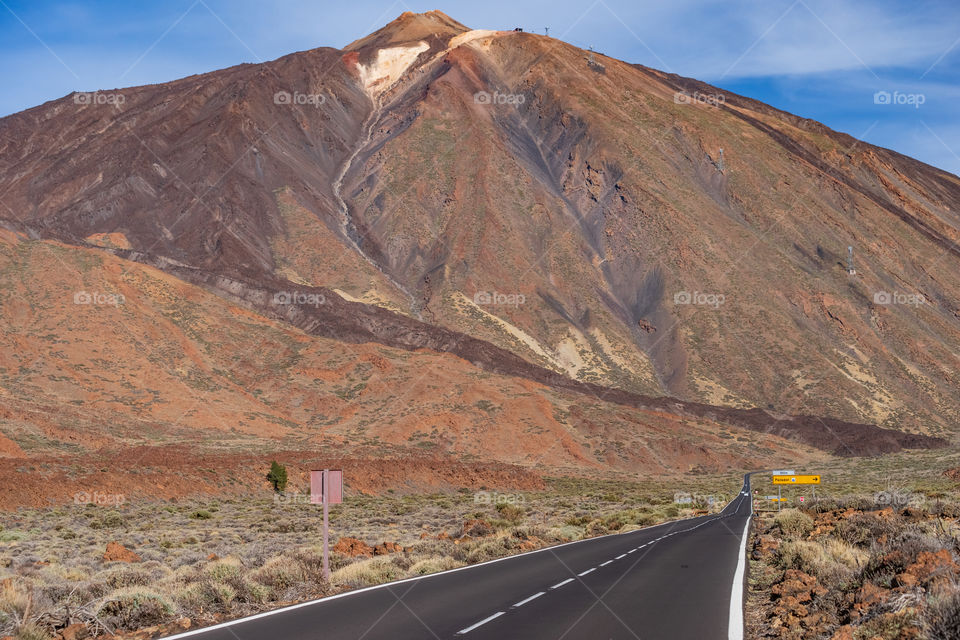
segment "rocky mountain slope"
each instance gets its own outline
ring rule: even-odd
[[[163,84],[69,96],[0,120],[0,225],[9,230],[4,246],[17,292],[3,298],[5,391],[22,399],[35,392],[53,429],[89,423],[89,407],[104,408],[120,431],[150,419],[159,440],[170,435],[185,397],[200,396],[196,427],[226,420],[230,433],[305,443],[304,424],[351,435],[356,396],[346,387],[336,409],[303,400],[265,412],[254,379],[229,381],[237,368],[289,367],[284,355],[266,363],[229,355],[234,343],[261,346],[260,326],[269,326],[292,358],[353,359],[379,352],[397,376],[367,396],[381,402],[403,390],[412,371],[434,366],[462,373],[436,375],[446,387],[483,401],[490,377],[533,404],[501,413],[496,439],[467,436],[491,414],[469,402],[425,410],[426,392],[412,405],[462,434],[443,441],[445,451],[525,465],[566,438],[559,430],[586,428],[558,422],[536,396],[556,394],[549,406],[592,405],[596,430],[614,429],[584,451],[570,449],[549,463],[558,469],[600,460],[610,468],[683,467],[637,451],[610,453],[656,425],[694,443],[705,423],[774,432],[840,454],[884,451],[934,442],[855,426],[867,422],[901,431],[951,436],[958,417],[960,178],[708,85],[580,50],[561,41],[527,33],[471,30],[439,12],[406,15],[342,50],[322,48]],[[26,341],[44,367],[36,374],[12,336],[43,326],[48,313],[60,319],[45,337],[97,343],[70,364],[89,378],[80,386],[41,342]],[[66,304],[92,265],[123,276],[123,306]],[[390,429],[366,415],[364,437],[399,443],[438,424]],[[146,346],[172,327],[163,315],[197,325],[177,341],[176,357]],[[125,313],[131,339],[106,358],[99,352],[113,346],[104,310]],[[194,301],[189,312],[142,283],[157,278]],[[138,375],[121,381],[116,363],[136,355]],[[544,437],[508,446],[530,428]],[[53,297],[42,313],[25,299]],[[847,246],[853,246],[856,275],[847,273]],[[218,343],[217,362],[195,363]],[[305,389],[327,378],[304,373]],[[30,260],[35,251],[67,260]],[[175,400],[140,406],[169,392]],[[270,382],[286,390],[286,373]]]

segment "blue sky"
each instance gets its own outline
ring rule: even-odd
[[[258,62],[318,46],[340,47],[382,26],[404,11],[442,10],[472,28],[514,28],[543,32],[583,47],[591,46],[607,55],[692,77],[753,97],[878,145],[888,147],[960,175],[960,3],[955,0],[918,1],[800,0],[495,0],[473,1],[355,0],[346,3],[329,0],[167,0],[160,2],[109,0],[66,2],[39,0],[0,0],[0,81],[6,90],[0,94],[0,115],[7,115],[78,90],[106,89],[167,81],[244,62]],[[875,93],[888,91],[894,104],[876,104]]]

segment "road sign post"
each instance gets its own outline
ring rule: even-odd
[[[324,469],[323,472],[322,492],[323,510],[323,547],[322,570],[324,581],[329,583],[330,579],[329,560],[329,528],[328,523],[329,501],[329,470]]]
[[[328,583],[330,579],[329,560],[329,505],[342,503],[343,492],[343,470],[325,470],[312,470],[310,474],[311,490],[311,503],[322,503],[323,513],[323,527],[322,531],[323,543],[322,571],[324,580]]]

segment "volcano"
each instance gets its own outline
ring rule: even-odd
[[[71,95],[0,120],[0,260],[2,267],[2,455],[62,464],[91,453],[196,440],[209,450],[355,450],[357,455],[477,461],[569,472],[720,469],[800,456],[860,455],[945,444],[958,424],[960,315],[960,178],[721,88],[614,59],[536,33],[472,30],[438,11],[405,15],[343,49],[321,48],[156,85]]]

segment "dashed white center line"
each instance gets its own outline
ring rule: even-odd
[[[501,616],[506,612],[500,611],[468,627],[457,632],[457,635],[462,635],[468,633],[473,630]]]
[[[627,554],[625,553],[620,555],[616,557],[615,556],[615,560],[618,560],[624,558]]]
[[[602,567],[610,564],[614,561],[613,560],[609,560],[605,562],[600,564],[599,566]]]
[[[596,567],[594,567],[584,571],[578,574],[578,578],[586,575],[596,570]]]
[[[639,549],[635,548],[633,549],[632,549],[627,552],[628,554],[636,552]]]
[[[575,579],[573,578],[569,578],[561,582],[550,587],[551,590],[556,589],[565,585],[573,581]]]
[[[541,596],[545,594],[545,592],[541,591],[513,605],[514,608],[523,606],[524,605]]]

